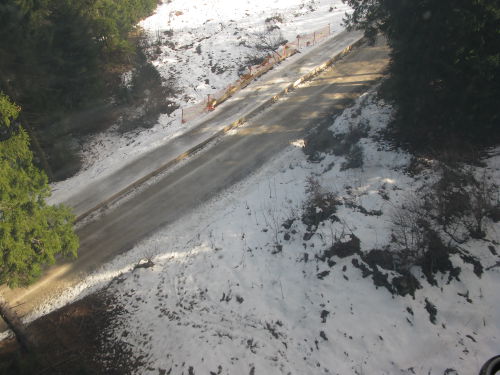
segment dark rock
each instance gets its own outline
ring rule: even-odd
[[[295,218],[291,218],[293,219],[287,219],[282,225],[285,229],[289,230],[293,224],[295,220]]]
[[[361,270],[362,272],[362,277],[365,278],[373,273],[363,262],[359,262],[359,260],[355,258],[353,258],[352,261],[353,266]]]
[[[491,208],[487,214],[490,219],[494,222],[497,223],[500,221],[500,205],[494,206],[496,207]]]
[[[476,343],[477,343],[476,339],[472,336],[470,335],[466,335],[466,337],[470,339],[472,341]]]
[[[475,276],[481,277],[484,270],[482,265],[479,260],[479,259],[469,254],[464,254],[466,253],[459,252],[459,255],[464,262],[468,263],[473,265],[473,272],[477,275]]]
[[[426,298],[425,301],[425,308],[429,314],[429,319],[432,324],[436,324],[436,320],[437,310],[435,305],[433,304]]]
[[[274,248],[271,252],[271,254],[277,254],[282,252],[283,248],[284,247],[280,244],[276,244],[275,243]]]
[[[362,254],[362,258],[368,265],[372,266],[377,265],[387,270],[394,270],[394,253],[388,250],[374,249],[363,255]]]
[[[312,237],[314,234],[315,233],[307,232],[306,232],[303,237],[304,242],[305,241],[309,241]]]
[[[488,248],[492,254],[493,255],[498,255],[498,254],[494,246],[493,245],[489,245]]]
[[[360,253],[360,239],[353,234],[351,234],[349,240],[345,242],[337,242],[329,249],[324,251],[322,256],[318,257],[323,261],[330,258],[335,255],[340,258],[344,258],[355,254]]]
[[[317,276],[318,279],[322,280],[327,276],[328,276],[330,272],[329,270],[325,270],[325,271],[318,273]]]
[[[400,276],[395,276],[392,280],[393,291],[397,293],[398,295],[403,296],[410,295],[414,297],[416,290],[421,288],[421,285],[415,277],[409,272],[405,271],[406,272],[402,272]]]
[[[393,293],[393,289],[391,284],[388,280],[388,275],[380,272],[376,266],[373,270],[372,278],[375,286],[378,287],[384,287],[392,293]]]
[[[320,314],[321,320],[322,318],[322,323],[326,323],[326,318],[329,316],[330,312],[326,310],[322,310]]]
[[[437,282],[434,276],[437,272],[445,273],[450,272],[449,281],[453,277],[457,279],[460,272],[460,268],[455,268],[449,259],[450,255],[457,252],[454,248],[444,245],[441,239],[437,233],[431,229],[427,229],[426,234],[426,241],[428,245],[427,250],[419,263],[425,276],[430,284],[437,286]]]
[[[329,267],[332,267],[337,264],[336,262],[330,259],[327,261],[327,263]]]

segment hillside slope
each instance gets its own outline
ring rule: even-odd
[[[335,374],[366,373],[389,374],[474,374],[498,349],[500,320],[498,250],[500,226],[489,217],[484,217],[485,238],[474,239],[458,224],[453,233],[464,238],[459,244],[448,238],[436,223],[431,229],[442,239],[440,248],[436,237],[429,247],[431,258],[403,255],[401,242],[405,229],[400,224],[401,214],[409,219],[416,210],[407,211],[428,187],[442,180],[437,163],[429,160],[419,162],[406,153],[388,146],[378,137],[391,117],[391,109],[372,92],[361,97],[354,106],[332,121],[330,137],[324,129],[320,137],[297,141],[277,158],[238,186],[140,244],[128,255],[153,260],[154,267],[136,269],[121,276],[110,289],[126,312],[116,320],[108,333],[129,345],[144,364],[136,373],[199,374],[301,374],[326,373]],[[499,150],[480,167],[461,166],[479,177],[487,175],[488,187],[498,183],[500,175]],[[421,220],[432,220],[430,211]]]

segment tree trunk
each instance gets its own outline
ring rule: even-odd
[[[34,346],[31,341],[28,335],[24,324],[13,309],[10,308],[10,307],[3,297],[0,294],[0,315],[7,325],[13,332],[23,351],[27,352],[31,352]]]

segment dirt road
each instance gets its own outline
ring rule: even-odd
[[[131,198],[97,220],[82,227],[77,231],[81,241],[78,259],[71,263],[63,263],[51,268],[39,282],[27,289],[1,290],[12,307],[18,305],[16,309],[20,315],[24,315],[49,298],[57,296],[60,291],[76,283],[99,266],[133,247],[135,243],[162,227],[173,222],[180,216],[196,208],[199,204],[244,178],[261,166],[274,155],[289,145],[291,141],[300,138],[317,123],[331,114],[341,111],[354,99],[381,77],[388,63],[388,47],[380,40],[373,46],[364,45],[356,49],[343,59],[308,83],[291,93],[232,134],[228,134],[204,152],[191,158],[185,164],[147,188],[143,189]]]

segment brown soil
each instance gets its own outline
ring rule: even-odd
[[[139,365],[131,354],[131,348],[124,342],[113,340],[110,336],[110,331],[113,326],[116,317],[123,311],[105,290],[86,297],[76,302],[66,306],[39,319],[30,324],[27,329],[35,345],[34,353],[23,353],[15,339],[10,338],[0,342],[0,374],[52,374],[56,375],[87,374],[128,374]]]

